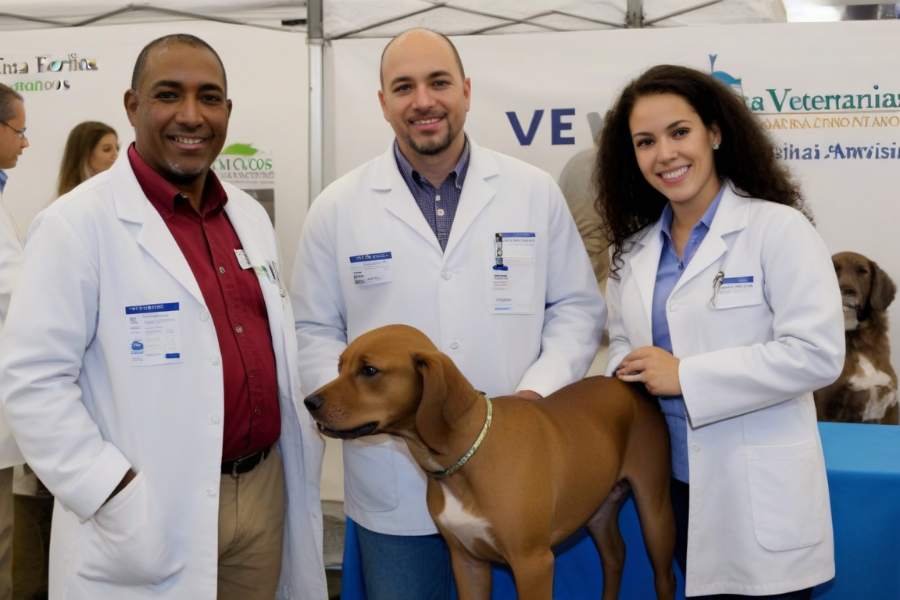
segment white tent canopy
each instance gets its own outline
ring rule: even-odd
[[[614,0],[395,0],[383,2],[368,0],[330,0],[249,2],[245,0],[151,0],[129,3],[118,0],[0,0],[0,30],[180,20],[191,18],[279,27],[306,24],[308,3],[313,14],[317,5],[321,5],[324,19],[323,38],[334,39],[350,36],[387,37],[412,26],[428,26],[451,35],[601,29],[630,26],[671,26],[785,21],[785,11],[781,0]],[[637,22],[629,14],[637,10],[643,14]]]

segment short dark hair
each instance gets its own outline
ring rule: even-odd
[[[177,44],[209,50],[214,55],[222,70],[224,87],[227,96],[227,78],[225,68],[223,63],[217,52],[205,41],[193,35],[181,33],[167,35],[156,39],[147,44],[140,52],[136,61],[133,72],[131,86],[132,91],[138,93],[145,72],[147,59],[149,52],[160,45],[169,44]]]
[[[720,178],[726,179],[739,194],[787,205],[800,210],[810,217],[799,187],[785,166],[777,160],[775,142],[739,94],[709,74],[687,67],[672,65],[658,65],[646,71],[626,86],[608,113],[600,136],[594,179],[598,195],[595,206],[604,221],[603,228],[607,239],[614,247],[610,272],[614,276],[622,264],[621,257],[626,239],[657,220],[669,200],[645,179],[637,163],[629,122],[632,111],[638,99],[648,96],[670,94],[683,98],[700,117],[705,127],[717,126],[721,136],[719,148],[714,152],[715,168]]]
[[[383,68],[384,58],[387,51],[398,39],[412,32],[421,31],[432,33],[445,41],[450,47],[452,51],[463,81],[466,77],[463,65],[457,49],[451,40],[444,34],[428,28],[412,28],[399,33],[390,40],[383,50],[381,57],[379,69],[379,74],[382,90],[384,89]]]
[[[116,131],[105,123],[93,121],[86,121],[75,126],[70,132],[66,144],[60,169],[57,194],[60,196],[70,191],[92,175],[86,168],[92,153],[103,137],[109,134],[117,136]]]
[[[15,101],[25,102],[23,96],[7,85],[0,83],[0,120],[5,121],[9,121],[15,117]]]

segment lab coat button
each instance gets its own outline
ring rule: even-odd
[[[681,305],[677,303],[672,303],[669,308],[670,312],[674,312],[678,311],[681,307]]]
[[[205,321],[209,319],[209,313],[205,311],[202,311],[199,316],[202,321]]]
[[[211,359],[211,364],[215,365],[219,365],[220,363],[220,358],[217,356],[213,356]]]
[[[208,495],[213,496],[215,495],[215,489],[213,488],[208,488],[207,491]]]
[[[220,423],[220,419],[219,416],[215,416],[215,414],[211,419],[212,423],[214,424],[218,424]]]
[[[456,350],[459,348],[459,342],[455,340],[449,344],[451,349]]]
[[[442,274],[443,279],[448,280],[450,280],[451,279],[453,275],[451,271],[443,271]]]
[[[696,443],[691,446],[691,447],[694,452],[700,452],[701,448],[700,444],[696,444]]]

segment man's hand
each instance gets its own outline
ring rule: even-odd
[[[104,505],[110,501],[114,497],[119,493],[136,477],[136,473],[130,468],[123,477],[119,484],[116,487],[104,503]]]
[[[653,346],[646,346],[637,349],[628,354],[621,362],[615,374],[621,380],[627,382],[640,382],[644,384],[649,393],[658,396],[676,396],[682,394],[678,370],[680,361],[670,353],[660,348]]]

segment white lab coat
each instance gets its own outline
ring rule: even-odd
[[[582,242],[558,187],[548,174],[512,158],[481,148],[470,141],[470,163],[445,253],[409,191],[396,164],[393,148],[333,183],[314,202],[305,222],[292,281],[302,386],[311,393],[337,376],[337,359],[349,341],[374,328],[393,323],[409,324],[423,331],[440,350],[448,354],[476,387],[493,396],[528,388],[544,395],[585,376],[599,344],[607,312]],[[404,441],[381,434],[344,443],[346,514],[367,529],[395,535],[421,535],[437,533],[425,503],[425,474],[410,456]],[[499,232],[535,232],[536,254],[532,278],[511,283],[510,295],[535,301],[533,314],[491,314],[489,297],[495,262],[495,234]],[[355,286],[350,257],[391,251],[390,282]]]
[[[841,372],[845,353],[841,298],[828,250],[814,228],[799,211],[770,202],[739,197],[729,186],[724,193],[710,229],[667,301],[668,320],[674,355],[680,359],[679,374],[689,420],[688,439],[691,489],[686,582],[687,596],[718,594],[770,595],[810,587],[834,577],[833,538],[826,473],[811,391],[832,382]],[[634,246],[625,255],[619,281],[611,277],[607,289],[610,308],[609,375],[630,350],[652,344],[651,307],[661,247],[659,222],[633,236]],[[730,302],[720,293],[713,307],[713,282],[720,270],[726,278],[754,276],[754,291]]]
[[[223,377],[216,331],[192,271],[160,215],[144,196],[124,151],[114,166],[65,195],[37,216],[30,230],[9,319],[0,337],[0,396],[11,427],[29,464],[56,498],[51,549],[50,598],[73,600],[169,598],[175,600],[215,600],[217,584],[219,489],[223,436]],[[307,415],[298,413],[294,400],[300,399],[291,309],[277,286],[262,276],[260,284],[266,303],[276,361],[282,428],[278,447],[284,463],[288,511],[279,599],[327,598],[322,552],[322,522],[318,491],[323,445]],[[182,363],[132,367],[125,306],[179,302]],[[252,265],[278,260],[277,242],[265,211],[250,196],[224,183],[229,199],[225,209]],[[130,466],[139,475],[107,505],[102,505]]]
[[[7,317],[12,293],[22,256],[23,248],[22,240],[17,226],[3,203],[3,195],[0,191],[0,332],[3,328]],[[24,460],[6,421],[0,413],[0,469],[22,464]]]

